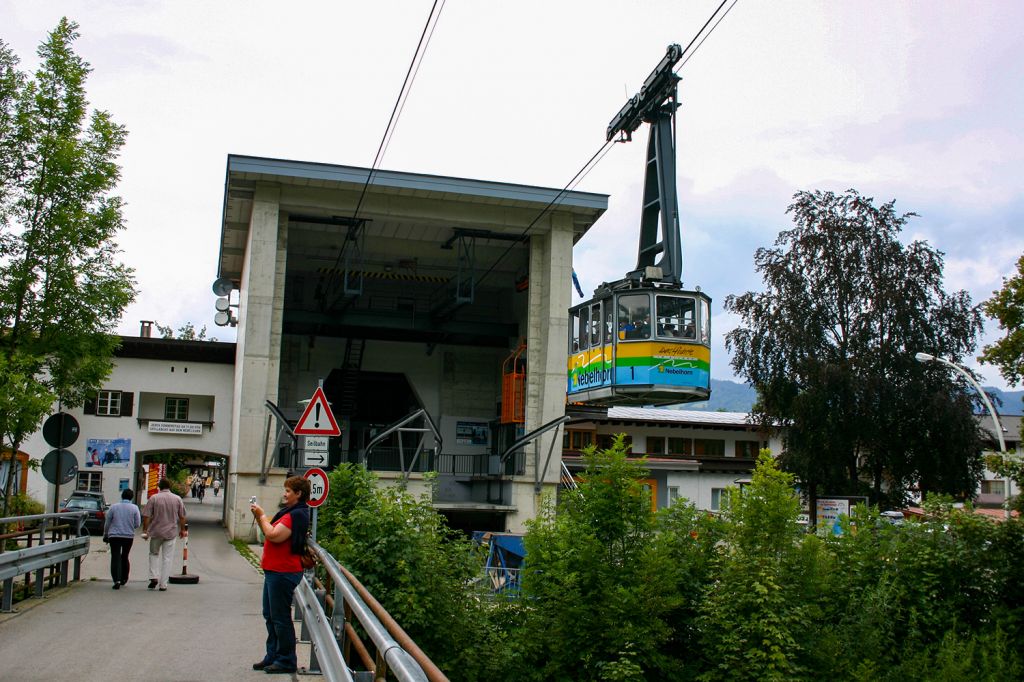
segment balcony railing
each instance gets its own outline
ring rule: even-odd
[[[373,471],[407,471],[415,453],[413,449],[408,448],[388,447],[378,446],[369,453],[366,462],[366,469]],[[430,452],[421,452],[410,471],[422,473],[434,470],[434,455]]]
[[[421,473],[430,471],[457,476],[504,476],[523,475],[525,471],[525,453],[520,452],[503,464],[494,456],[487,454],[441,454],[436,456],[425,452],[420,454],[412,471]],[[408,450],[400,453],[398,447],[377,447],[368,456],[366,466],[370,471],[402,471],[403,457],[407,468],[412,455]]]

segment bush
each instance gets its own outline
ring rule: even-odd
[[[432,508],[430,493],[417,499],[400,487],[377,487],[375,476],[358,464],[343,464],[330,474],[331,495],[319,513],[319,542],[343,565],[353,573],[435,663],[455,679],[494,679],[490,671],[498,644],[490,639],[495,629],[488,624],[488,604],[474,593],[470,583],[482,573],[482,559],[474,552],[468,540],[447,528],[444,518]]]
[[[320,511],[321,542],[365,584],[412,637],[453,680],[523,681],[536,680],[814,680],[835,678],[884,682],[1022,679],[1024,628],[1024,524],[1019,520],[994,523],[946,504],[933,507],[927,520],[895,526],[880,521],[877,511],[860,506],[842,524],[843,536],[806,536],[796,522],[798,507],[791,476],[779,470],[771,456],[761,456],[749,487],[729,493],[723,513],[717,519],[683,501],[654,514],[642,482],[647,472],[627,458],[621,438],[608,450],[586,452],[587,467],[578,491],[563,491],[559,504],[548,502],[525,536],[527,555],[520,600],[484,599],[473,585],[483,566],[468,543],[448,530],[426,496],[416,499],[400,488],[377,488],[374,475],[357,465],[344,465],[331,474],[332,495]]]
[[[45,513],[45,506],[41,503],[23,493],[19,493],[11,497],[8,516],[25,516],[36,515]],[[35,528],[39,525],[37,520],[18,523],[0,524],[0,533],[6,534]],[[16,539],[10,539],[4,544],[9,549],[16,548]]]
[[[10,516],[23,516],[36,515],[45,513],[45,505],[23,493],[19,493],[11,498]]]

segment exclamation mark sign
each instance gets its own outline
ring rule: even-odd
[[[315,422],[314,424],[315,428],[319,428],[320,424],[319,422],[320,420],[321,406],[318,401],[315,405]]]

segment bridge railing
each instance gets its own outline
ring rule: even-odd
[[[295,591],[295,604],[301,620],[303,637],[312,643],[309,672],[318,672],[331,681],[360,682],[386,679],[389,673],[400,682],[447,682],[448,678],[437,668],[387,612],[346,568],[341,566],[333,556],[313,540],[310,545],[326,575],[327,585],[313,583],[309,573]],[[359,625],[377,652],[372,656],[366,645],[356,632],[355,624]]]
[[[66,586],[68,581],[69,561],[73,563],[73,580],[80,580],[82,557],[88,553],[90,539],[88,535],[83,535],[83,524],[89,512],[79,511],[0,518],[0,530],[13,526],[24,529],[0,534],[0,582],[2,586],[2,596],[0,600],[0,612],[9,612],[13,610],[14,580],[24,575],[26,596],[30,586],[34,585],[34,597],[42,598],[46,580],[43,573],[50,569],[49,581],[51,585]],[[15,547],[7,550],[9,543],[13,543]],[[47,543],[48,532],[51,539]]]

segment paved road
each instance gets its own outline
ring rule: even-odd
[[[148,590],[147,544],[137,535],[131,553],[130,583],[116,591],[112,590],[107,547],[98,536],[93,538],[90,553],[83,561],[83,581],[49,593],[41,600],[25,600],[16,614],[0,614],[0,680],[51,680],[186,681],[195,680],[226,681],[268,679],[263,673],[251,670],[251,663],[262,658],[265,630],[261,612],[262,575],[233,548],[220,524],[223,498],[208,494],[204,501],[185,499],[190,526],[188,573],[200,576],[198,585],[169,585],[167,592]],[[180,542],[172,573],[181,573]],[[302,656],[309,645],[300,645],[300,666],[309,661]]]

